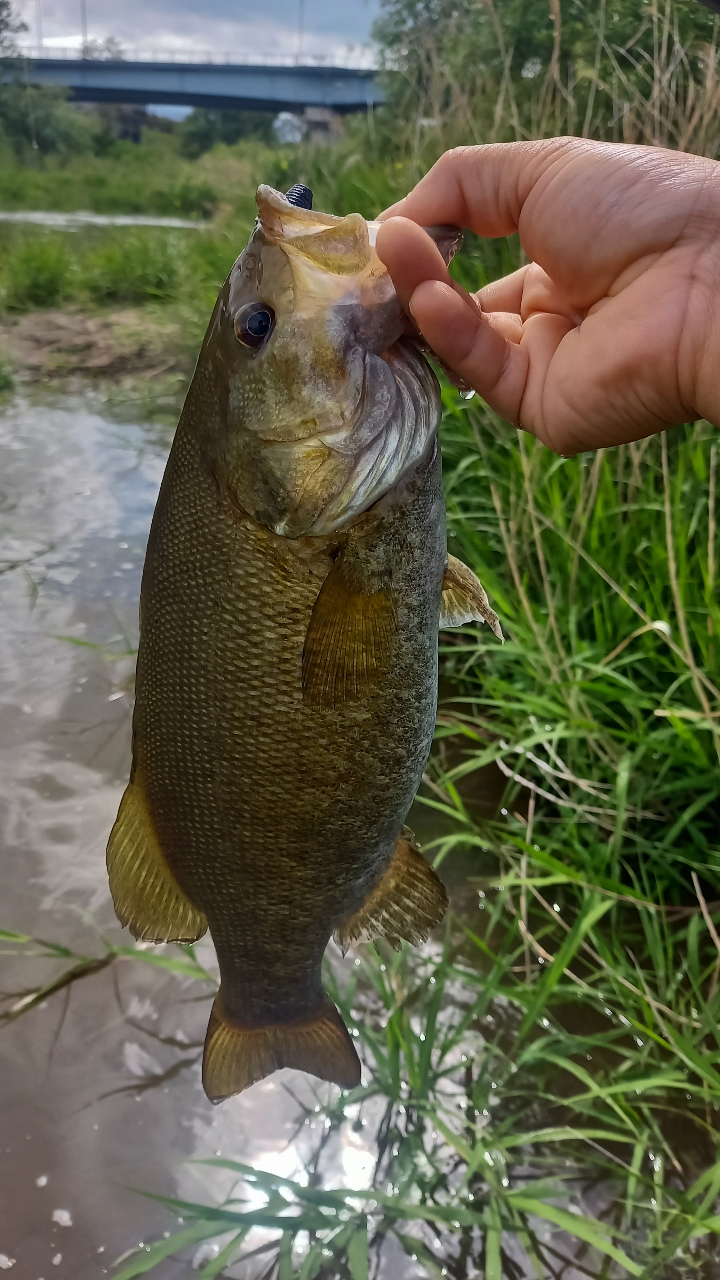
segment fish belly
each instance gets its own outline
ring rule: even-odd
[[[389,861],[430,752],[436,710],[438,612],[447,545],[438,453],[434,448],[373,519],[373,538],[390,561],[398,633],[380,686],[371,694],[334,707],[309,707],[302,688],[303,649],[313,608],[339,540],[283,541],[247,518],[224,496],[191,434],[180,426],[172,450],[149,541],[142,593],[134,738],[134,784],[140,788],[162,853],[187,900],[207,918],[219,958],[225,1012],[247,1026],[292,1020],[325,1000],[320,977],[321,958],[333,929],[359,907]]]

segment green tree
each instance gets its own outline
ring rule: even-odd
[[[242,139],[252,137],[270,145],[273,141],[272,126],[273,116],[271,112],[222,110],[197,108],[181,124],[179,130],[181,153],[188,158],[195,159],[218,143],[232,145]]]

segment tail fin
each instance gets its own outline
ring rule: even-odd
[[[338,1011],[329,999],[314,1017],[260,1027],[240,1027],[223,1015],[219,995],[213,1005],[206,1036],[203,1065],[203,1085],[210,1102],[219,1103],[282,1067],[292,1067],[335,1083],[344,1088],[352,1088],[360,1084],[361,1072],[360,1063],[351,1039]]]

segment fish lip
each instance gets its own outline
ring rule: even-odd
[[[270,243],[290,242],[295,238],[306,235],[314,229],[320,231],[335,226],[344,221],[342,217],[302,208],[291,204],[283,194],[267,184],[259,184],[256,193],[256,202],[258,210],[256,229],[261,229]]]

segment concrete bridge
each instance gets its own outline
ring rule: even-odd
[[[382,102],[382,93],[376,81],[376,71],[364,68],[317,65],[257,65],[242,62],[140,61],[84,58],[76,57],[25,57],[18,60],[17,77],[32,84],[64,86],[77,101],[183,105],[194,107],[280,111],[300,111],[317,108],[341,114],[366,109]]]

